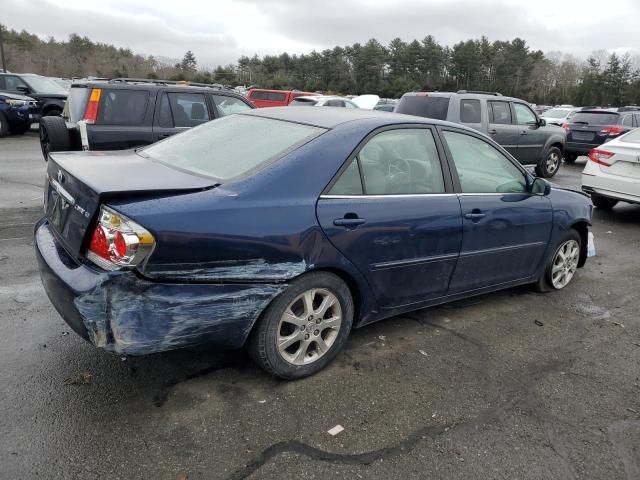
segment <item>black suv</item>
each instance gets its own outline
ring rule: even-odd
[[[563,128],[567,131],[567,145],[565,159],[568,163],[574,163],[579,155],[587,155],[592,148],[596,148],[604,143],[640,126],[640,111],[634,110],[629,107],[623,107],[615,111],[600,109],[585,110],[578,112],[572,116],[569,122],[564,124]]]
[[[404,94],[397,105],[394,112],[414,115],[459,123],[475,129],[487,135],[503,147],[523,165],[534,165],[538,176],[549,178],[556,174],[560,166],[565,147],[566,135],[561,127],[547,126],[545,120],[538,117],[527,102],[516,98],[505,97],[498,93],[482,92],[461,90],[457,92],[413,92]]]
[[[234,113],[255,108],[248,100],[232,91],[215,86],[158,80],[126,79],[114,79],[107,81],[94,81],[72,84],[62,117],[43,117],[40,122],[40,139],[42,151],[46,161],[50,151],[87,150],[116,150],[132,148],[149,144],[210,120]]]
[[[56,116],[60,115],[63,109],[67,95],[66,90],[50,78],[33,74],[0,73],[0,91],[29,96],[37,101],[41,114],[45,116],[49,115]]]

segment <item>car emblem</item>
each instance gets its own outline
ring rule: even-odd
[[[57,175],[57,179],[60,184],[64,182],[65,178],[63,172],[60,170],[58,170]]]

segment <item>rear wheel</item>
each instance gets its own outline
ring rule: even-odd
[[[544,158],[540,161],[536,167],[536,172],[538,176],[545,178],[550,178],[556,174],[561,164],[562,154],[559,148],[555,147],[551,147],[547,152]]]
[[[70,136],[63,118],[52,116],[47,116],[41,118],[39,127],[40,141],[41,148],[45,161],[47,161],[49,153],[57,151],[65,151],[70,149]]]
[[[597,208],[605,210],[611,210],[618,202],[618,200],[596,194],[591,194],[591,198],[592,202]]]
[[[578,267],[582,242],[579,233],[575,230],[571,229],[565,233],[558,244],[553,255],[548,261],[543,274],[536,285],[536,289],[541,292],[544,292],[562,289],[568,285],[575,275]]]
[[[348,287],[339,277],[327,272],[314,272],[303,276],[296,280],[268,306],[254,329],[247,345],[248,352],[261,368],[274,375],[287,379],[294,379],[309,376],[321,370],[336,356],[346,342],[353,320],[353,301]]]
[[[8,135],[9,133],[9,129],[8,122],[6,118],[2,112],[0,112],[0,137],[3,137]]]
[[[565,163],[572,164],[577,160],[578,155],[575,153],[568,152],[570,153],[565,153],[564,159]]]

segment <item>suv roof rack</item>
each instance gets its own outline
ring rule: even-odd
[[[473,90],[459,90],[455,93],[460,94],[482,94],[496,96],[502,96],[502,94],[498,92],[479,91]]]
[[[172,85],[210,88],[220,90],[226,89],[228,88],[221,84],[210,84],[186,81],[178,81],[159,79],[147,79],[123,77],[113,78],[108,81],[111,83],[120,83],[143,84],[166,85]]]

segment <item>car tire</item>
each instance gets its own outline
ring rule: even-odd
[[[596,194],[591,194],[591,199],[593,204],[598,208],[604,210],[611,210],[618,202],[618,200],[608,197],[603,196]]]
[[[52,116],[46,116],[41,118],[39,128],[41,149],[45,160],[47,162],[49,153],[57,151],[66,151],[70,149],[70,136],[63,118]]]
[[[573,229],[569,229],[561,238],[551,256],[547,261],[542,275],[536,284],[535,287],[538,292],[548,292],[562,289],[568,285],[575,275],[579,264],[582,240],[579,233]]]
[[[578,157],[579,156],[575,153],[565,153],[564,159],[565,163],[570,164],[574,164],[576,161]]]
[[[546,178],[550,178],[554,176],[560,168],[562,157],[562,153],[559,148],[555,147],[551,147],[546,153],[542,160],[538,164],[535,169],[536,173],[539,177]]]
[[[284,379],[299,379],[316,373],[332,361],[345,344],[352,326],[354,309],[353,300],[348,286],[337,276],[328,272],[313,272],[303,275],[292,282],[285,291],[278,295],[265,310],[253,330],[247,343],[247,351],[260,367],[269,373]]]
[[[1,111],[0,114],[0,137],[4,137],[8,135],[9,135],[9,125],[7,120],[5,116]]]

